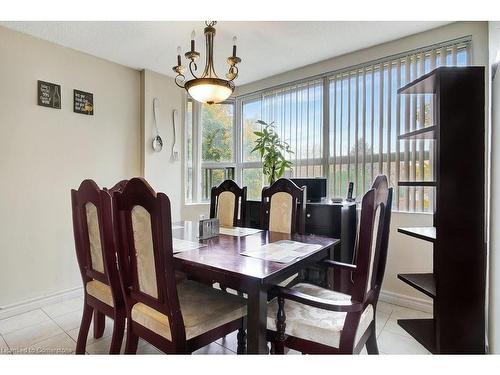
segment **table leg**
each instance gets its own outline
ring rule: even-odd
[[[268,354],[268,349],[266,339],[267,311],[267,291],[262,284],[257,283],[248,287],[247,318],[247,354]]]

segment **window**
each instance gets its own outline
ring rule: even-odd
[[[210,105],[188,100],[186,108],[186,172],[187,176],[186,199],[187,203],[209,201],[211,187],[219,184],[226,179],[234,179],[235,174],[234,151],[234,103],[228,102]]]
[[[277,90],[264,93],[262,100],[264,120],[268,123],[274,121],[281,139],[287,141],[294,152],[291,156],[294,165],[289,174],[294,177],[315,177],[323,176],[322,161],[323,155],[323,80],[315,80]]]
[[[264,181],[259,154],[251,152],[254,146],[254,143],[257,137],[253,132],[261,130],[261,126],[255,121],[263,119],[262,112],[262,102],[260,97],[242,101],[242,118],[241,122],[242,126],[242,162],[240,163],[241,171],[241,177],[242,185],[247,187],[247,199],[259,200],[261,195],[261,190],[264,185]]]
[[[262,188],[265,184],[263,175],[262,168],[258,167],[259,168],[242,168],[242,185],[247,187],[247,199],[252,200],[261,200],[261,194]]]
[[[253,132],[261,130],[261,126],[255,122],[258,120],[262,120],[262,105],[260,99],[255,99],[243,102],[242,109],[242,128],[243,144],[242,148],[243,154],[242,156],[243,162],[260,162],[259,154],[251,152],[254,146],[254,143],[257,137]]]
[[[194,142],[195,138],[193,134],[194,127],[193,110],[193,101],[188,101],[186,105],[185,122],[185,177],[186,175],[185,182],[185,201],[191,203],[196,195],[193,195],[193,186],[195,185],[194,178],[196,174],[194,172],[193,155],[196,151],[197,147],[196,147]]]
[[[467,65],[468,42],[460,42],[403,55],[371,64],[341,71],[329,76],[329,190],[330,196],[345,196],[347,192],[348,182],[353,181],[358,199],[368,189],[376,175],[382,173],[387,175],[390,182],[395,188],[394,208],[400,210],[425,212],[432,211],[432,188],[416,187],[398,187],[398,181],[411,180],[433,180],[434,140],[398,141],[398,135],[424,127],[434,125],[433,118],[432,95],[404,96],[397,95],[398,88],[441,65]]]
[[[395,190],[394,209],[423,212],[433,210],[433,188],[415,187],[398,187],[398,181],[411,180],[432,180],[434,160],[433,140],[398,141],[398,135],[433,124],[433,95],[397,96],[397,89],[440,65],[470,65],[470,36],[452,41],[329,73],[310,79],[262,91],[236,99],[236,103],[230,102],[208,106],[188,102],[186,121],[186,169],[187,177],[186,198],[188,202],[208,201],[210,194],[210,188],[229,178],[246,187],[248,199],[260,199],[262,187],[266,184],[259,155],[251,152],[256,138],[254,132],[262,128],[256,121],[274,122],[281,138],[289,143],[294,152],[291,156],[293,166],[285,175],[291,177],[328,177],[328,197],[346,196],[349,181],[355,184],[354,194],[360,199],[378,173],[386,173]]]
[[[202,163],[207,162],[233,162],[233,138],[234,104],[223,103],[210,105],[206,104],[201,105],[202,156]]]
[[[261,130],[261,126],[255,122],[260,119],[268,123],[274,122],[281,139],[289,143],[294,153],[290,155],[293,161],[294,167],[285,174],[291,177],[318,176],[323,176],[322,160],[323,146],[323,80],[318,80],[312,81],[265,92],[257,98],[242,101],[242,182],[247,188],[248,199],[260,199],[261,191],[265,181],[261,169],[260,156],[256,153],[251,153],[256,137],[253,132]]]

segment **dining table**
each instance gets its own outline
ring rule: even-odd
[[[301,270],[329,256],[331,250],[341,240],[322,236],[309,234],[291,234],[272,232],[264,230],[246,235],[221,234],[207,239],[199,239],[199,221],[183,221],[172,224],[172,237],[185,243],[200,243],[203,247],[188,249],[176,252],[174,243],[174,261],[175,269],[188,275],[201,280],[209,280],[224,286],[247,294],[247,354],[269,354],[266,339],[268,294],[269,289],[296,274]],[[315,245],[314,250],[300,257],[287,262],[271,261],[241,254],[260,248],[264,245],[284,240],[288,240]]]

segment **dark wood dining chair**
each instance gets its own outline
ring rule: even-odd
[[[192,280],[176,283],[172,242],[171,213],[169,197],[162,193],[156,193],[143,178],[132,178],[126,185],[122,192],[114,192],[115,233],[117,237],[119,273],[127,311],[127,333],[125,353],[132,354],[136,352],[139,336],[166,353],[190,353],[238,329],[238,353],[244,352],[245,346],[245,328],[246,302],[241,298]]]
[[[289,179],[282,178],[275,181],[271,186],[262,188],[260,216],[261,229],[270,231],[269,235],[271,239],[274,232],[278,233],[295,234],[293,233],[305,234],[305,214],[307,198],[307,192],[306,187],[299,187]],[[281,286],[290,286],[299,281],[299,275],[297,272],[279,284]]]
[[[113,198],[113,193],[116,192],[122,192],[128,181],[129,180],[122,180],[118,182],[114,185],[114,186],[108,189],[104,188],[102,189],[108,191],[111,195]],[[186,279],[187,275],[179,271],[176,271],[176,277],[177,283]]]
[[[307,283],[300,283],[290,288],[276,286],[269,293],[275,297],[268,306],[267,335],[272,346],[271,353],[283,354],[285,346],[308,354],[346,354],[359,353],[366,344],[368,354],[378,354],[375,323],[376,308],[385,270],[387,254],[393,189],[388,187],[387,176],[381,175],[375,179],[371,189],[362,197],[360,224],[354,264],[347,264],[325,259],[322,264],[326,267],[348,270],[352,273],[352,286],[350,294],[344,294]]]
[[[306,187],[298,187],[295,183],[288,179],[280,178],[271,185],[262,189],[260,215],[261,229],[276,232],[292,234],[296,233],[305,234],[305,215],[307,195]]]
[[[119,278],[116,260],[112,218],[112,203],[110,193],[100,189],[93,180],[84,180],[78,190],[71,190],[73,225],[76,253],[84,287],[84,310],[77,341],[76,354],[85,354],[87,338],[92,318],[94,315],[94,338],[102,337],[105,327],[105,315],[115,320],[109,354],[119,354],[124,334],[126,313]]]
[[[219,186],[211,188],[210,214],[210,218],[218,218],[221,226],[230,227],[244,226],[245,224],[247,193],[247,187],[240,188],[234,180],[225,180]]]

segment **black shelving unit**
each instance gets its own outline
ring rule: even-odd
[[[432,187],[436,186],[436,182],[434,181],[399,181],[398,184],[399,186],[416,187]]]
[[[435,174],[432,181],[400,181],[398,186],[423,186],[435,189],[434,227],[399,228],[398,232],[433,244],[433,273],[398,274],[398,278],[433,299],[433,319],[400,319],[397,323],[432,353],[448,354],[455,353],[485,353],[485,290],[486,284],[485,203],[484,187],[485,179],[485,97],[484,67],[440,67],[399,89],[397,94],[434,94],[435,115],[434,124],[399,136],[400,141],[409,142],[431,138],[435,143]]]
[[[399,140],[414,140],[419,139],[423,140],[428,139],[434,139],[436,138],[436,134],[437,126],[433,125],[434,126],[430,126],[426,127],[413,131],[397,136]]]
[[[404,282],[430,297],[431,298],[436,298],[436,288],[434,274],[432,273],[416,273],[414,274],[398,274],[398,278]]]
[[[417,238],[427,241],[432,242],[434,242],[436,238],[436,228],[434,227],[409,227],[405,228],[398,228],[398,232]]]
[[[435,319],[398,319],[398,324],[413,337],[422,345],[433,354],[438,354],[436,347],[436,338],[435,329],[436,331]]]

